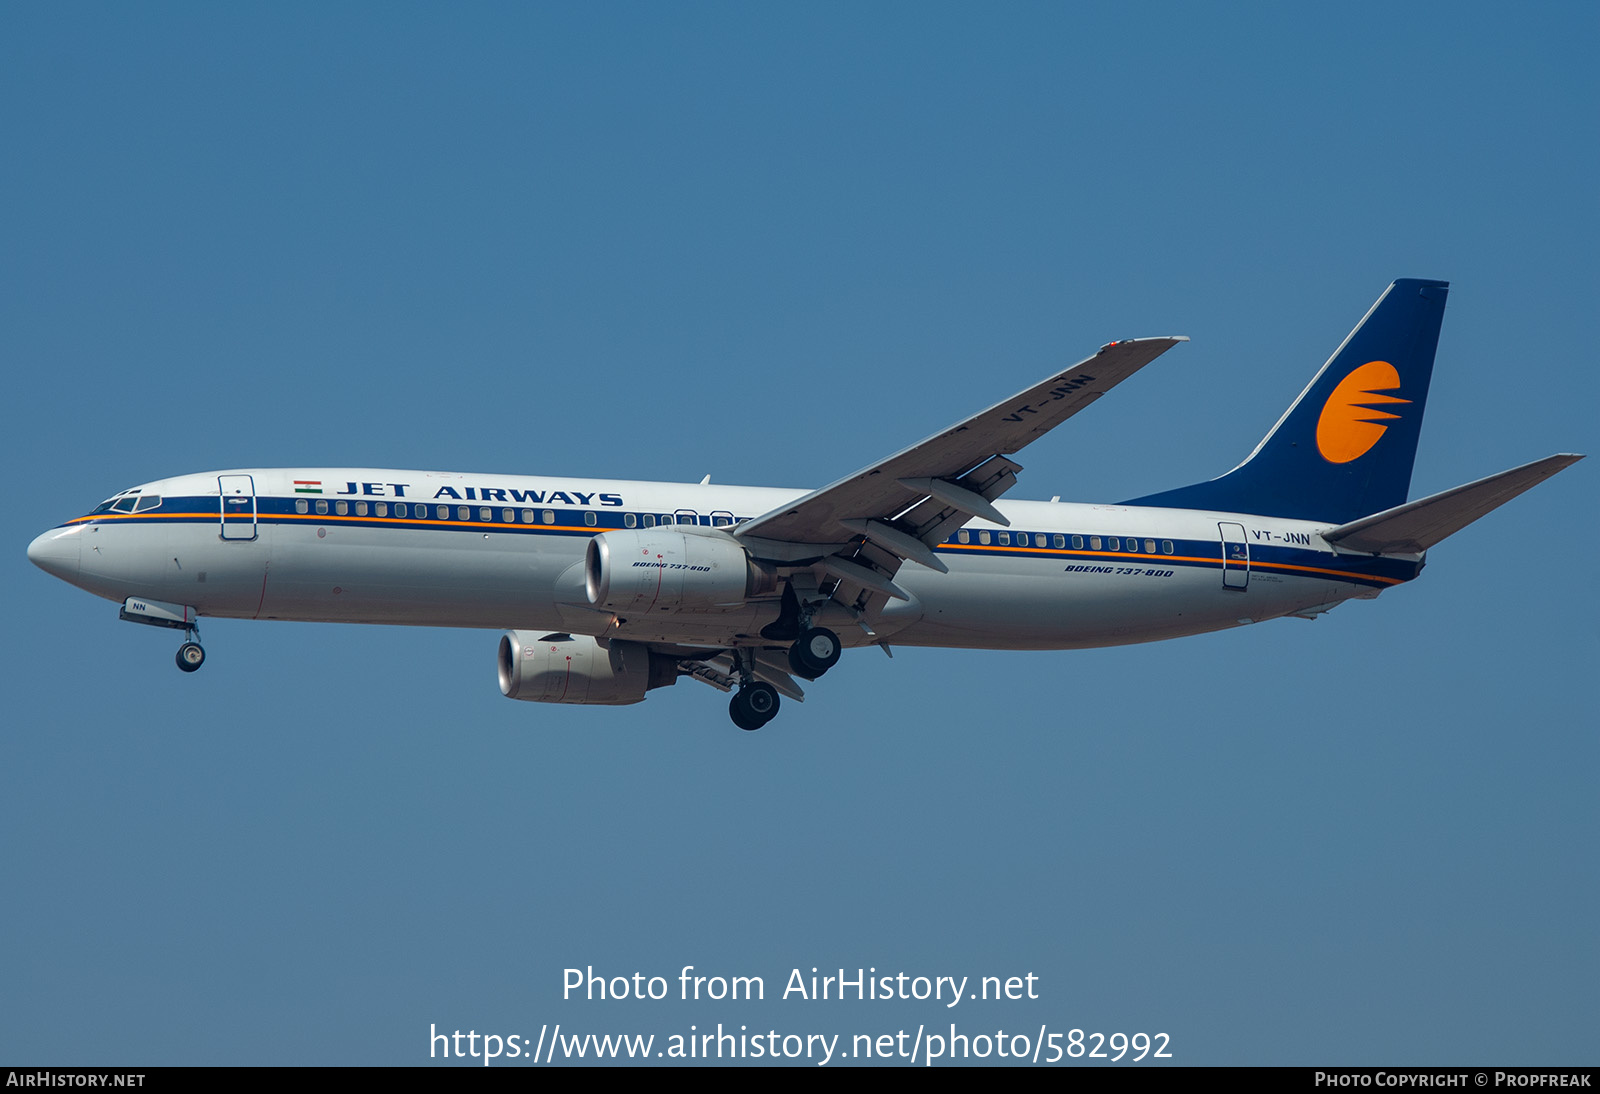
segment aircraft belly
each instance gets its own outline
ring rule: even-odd
[[[1057,564],[987,562],[981,567],[963,567],[942,580],[919,584],[916,590],[923,602],[922,618],[898,636],[899,644],[1000,649],[1070,649],[1145,642],[1216,630],[1275,617],[1351,595],[1339,582],[1276,576],[1241,590],[1223,587],[1218,569],[1154,564],[1112,567],[1124,573],[1070,571]]]
[[[328,526],[300,525],[280,528],[273,548],[271,570],[260,605],[259,618],[496,628],[513,627],[560,629],[563,623],[552,593],[556,580],[581,554],[585,540],[536,541],[526,536]]]

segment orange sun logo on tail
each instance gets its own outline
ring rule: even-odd
[[[1397,370],[1387,361],[1370,361],[1353,370],[1338,385],[1327,399],[1317,425],[1316,442],[1321,456],[1333,463],[1348,463],[1360,457],[1373,447],[1389,427],[1380,423],[1401,416],[1372,408],[1377,405],[1410,403],[1407,399],[1375,393],[1379,391],[1399,389],[1400,381]]]

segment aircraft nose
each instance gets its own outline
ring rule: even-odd
[[[78,527],[53,529],[35,538],[29,545],[27,553],[29,560],[47,573],[70,582],[78,577],[80,566],[80,540]]]

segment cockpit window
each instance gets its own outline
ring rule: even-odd
[[[135,510],[137,512],[144,512],[158,508],[161,504],[162,498],[158,495],[147,495],[139,498]]]
[[[92,511],[93,515],[112,511],[123,512],[132,512],[140,491],[139,487],[127,490],[121,491],[102,502]]]

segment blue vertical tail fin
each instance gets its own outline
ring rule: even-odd
[[[1406,502],[1448,289],[1445,281],[1402,279],[1392,283],[1273,428],[1244,462],[1220,478],[1131,500],[1124,504],[1225,511],[1344,523]]]

